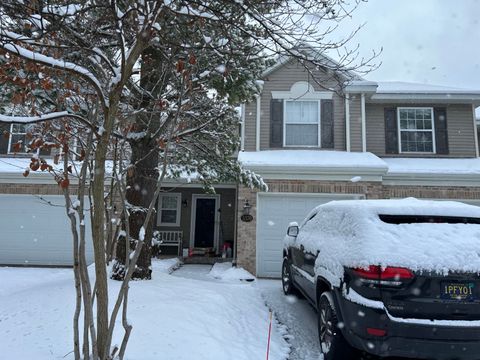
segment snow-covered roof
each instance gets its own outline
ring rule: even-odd
[[[480,174],[480,158],[465,158],[461,159],[455,158],[383,158],[382,160],[388,165],[388,174],[457,174],[455,175],[466,174],[472,175],[475,174]]]
[[[480,94],[480,90],[458,88],[454,87],[450,87],[439,85],[416,83],[409,82],[391,81],[386,82],[377,82],[377,94],[385,93],[392,94],[394,93],[399,94],[476,94]]]
[[[376,169],[380,171],[386,171],[387,169],[385,162],[373,154],[368,152],[354,152],[318,150],[268,150],[256,152],[240,152],[238,159],[245,167],[285,167],[322,168],[363,168]]]

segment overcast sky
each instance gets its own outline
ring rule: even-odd
[[[367,56],[373,48],[377,50],[383,47],[383,51],[379,58],[382,63],[380,68],[365,77],[370,80],[388,80],[417,82],[476,89],[480,89],[480,0],[370,0],[360,5],[349,22],[342,25],[342,32],[362,23],[366,23],[348,47],[360,44],[362,54]]]

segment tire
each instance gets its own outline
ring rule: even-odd
[[[348,344],[341,331],[338,325],[338,318],[331,292],[325,292],[321,294],[318,306],[318,333],[320,345],[320,348],[325,360],[335,360],[358,359],[358,352]]]
[[[292,273],[291,272],[291,267],[288,258],[284,258],[282,266],[282,285],[283,291],[285,295],[289,295],[296,294],[296,289],[293,283]]]

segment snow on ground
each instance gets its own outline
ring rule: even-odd
[[[126,358],[131,360],[176,359],[220,360],[229,359],[241,360],[262,359],[266,357],[266,345],[268,330],[269,312],[257,288],[246,282],[227,283],[212,279],[208,281],[169,275],[173,262],[155,261],[153,265],[153,280],[131,282],[129,309],[129,321],[134,327],[127,350]],[[68,269],[0,268],[0,341],[1,357],[8,359],[33,359],[37,360],[72,359],[72,319],[74,300],[73,273]],[[282,337],[284,330],[281,326],[273,326],[270,360],[284,360],[288,357],[289,345]],[[118,322],[114,343],[120,343],[123,332]],[[120,282],[108,281],[112,292],[118,291]]]

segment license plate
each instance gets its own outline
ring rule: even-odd
[[[444,299],[462,301],[471,301],[475,300],[475,283],[441,283],[441,297]]]

